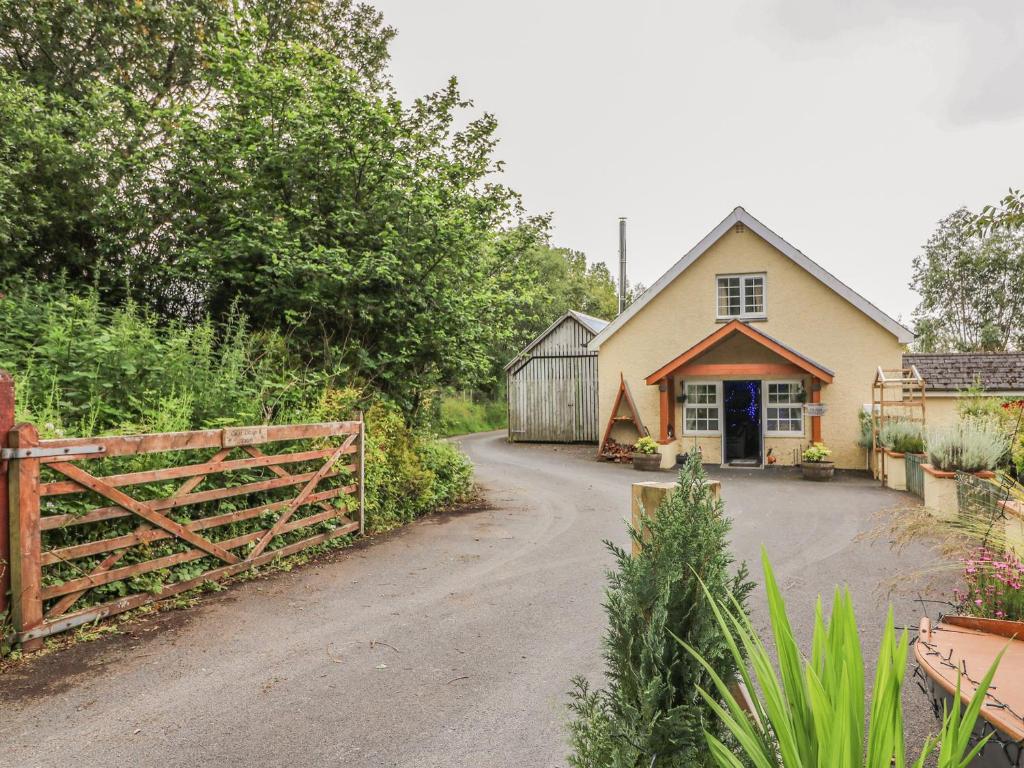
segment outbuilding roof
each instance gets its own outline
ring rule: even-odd
[[[576,311],[570,309],[569,314],[573,316],[596,334],[601,332],[609,323],[608,321]]]
[[[929,391],[958,391],[965,390],[977,384],[987,391],[998,392],[1024,392],[1024,353],[909,353],[903,355],[903,367],[915,366],[923,378]]]
[[[631,305],[603,329],[589,344],[590,349],[595,350],[681,274],[734,226],[741,223],[776,249],[895,336],[900,343],[910,343],[915,337],[912,331],[884,312],[793,246],[741,207],[737,208],[678,261]]]

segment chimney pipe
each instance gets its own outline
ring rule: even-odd
[[[618,298],[618,314],[624,312],[626,301],[626,217],[619,217],[619,275]]]

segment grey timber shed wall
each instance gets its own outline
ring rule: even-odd
[[[597,353],[587,351],[587,343],[608,323],[577,312],[568,312],[541,334],[506,366],[509,418],[509,441],[537,442],[594,443],[598,442],[598,398]]]

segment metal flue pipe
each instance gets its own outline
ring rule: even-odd
[[[627,288],[626,277],[626,217],[619,217],[619,274],[618,297],[618,314],[622,313],[626,306],[626,292]]]

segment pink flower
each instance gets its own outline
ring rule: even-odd
[[[981,606],[983,601],[981,599],[977,599],[974,601],[977,606]]]

